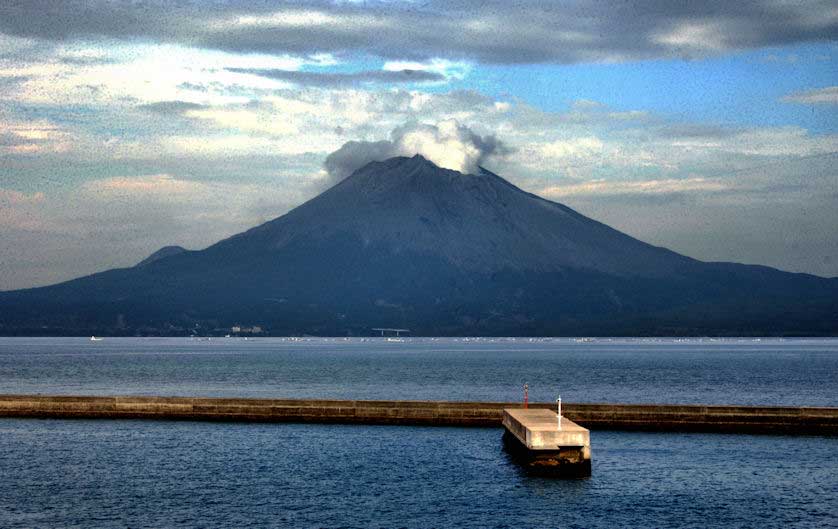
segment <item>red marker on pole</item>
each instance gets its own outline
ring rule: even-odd
[[[525,409],[528,408],[528,384],[524,384],[524,407]]]

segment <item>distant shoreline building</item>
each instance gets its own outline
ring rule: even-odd
[[[261,326],[258,325],[248,326],[235,325],[230,328],[231,333],[236,334],[263,334],[264,332]]]

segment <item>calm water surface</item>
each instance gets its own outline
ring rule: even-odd
[[[563,481],[528,478],[501,451],[500,429],[270,424],[226,424],[150,421],[81,421],[0,419],[0,526],[5,527],[411,527],[827,527],[838,525],[838,438],[597,432],[593,437],[593,475],[590,479]]]
[[[561,481],[525,477],[501,450],[500,429],[272,424],[225,424],[154,421],[84,421],[0,419],[0,527],[651,527],[838,527],[838,438],[609,432],[593,432],[593,474],[590,479]],[[529,382],[533,400],[551,400],[558,391],[568,401],[838,405],[838,340],[490,340],[416,339],[408,341],[315,339],[216,339],[209,341],[182,339],[0,339],[0,393],[137,394],[397,399],[519,400],[523,382]]]
[[[529,383],[532,400],[552,401],[558,392],[567,402],[639,402],[838,406],[838,340],[832,340],[598,340],[582,343],[572,339],[499,340],[485,339],[409,339],[402,343],[359,339],[215,339],[211,340],[108,338],[98,343],[82,338],[0,338],[0,393],[107,394],[316,398],[519,401],[522,384]]]

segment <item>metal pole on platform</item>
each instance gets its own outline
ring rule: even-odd
[[[525,383],[523,388],[524,390],[524,407],[525,409],[528,408],[528,384]]]
[[[557,399],[557,426],[559,431],[563,430],[562,429],[562,424],[561,403],[561,398],[560,395]]]

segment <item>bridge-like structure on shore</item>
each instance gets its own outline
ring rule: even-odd
[[[398,337],[400,337],[402,333],[407,334],[411,332],[409,329],[389,328],[372,328],[371,330],[375,332],[380,332],[380,335],[383,337],[389,334]]]

